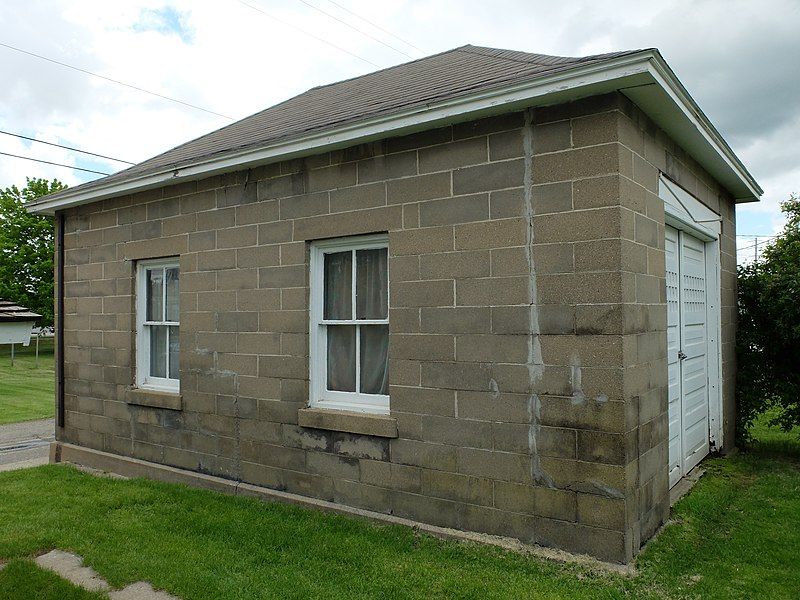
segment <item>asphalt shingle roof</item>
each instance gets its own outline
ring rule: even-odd
[[[41,315],[33,312],[10,301],[0,299],[0,323],[7,322],[32,321],[41,317]]]
[[[529,81],[560,71],[639,52],[635,50],[582,57],[562,57],[466,45],[452,50],[328,85],[313,88],[299,95],[114,174],[70,189],[70,194],[80,189],[87,191],[101,184],[116,183],[162,171],[186,166],[202,159],[222,157],[227,153],[256,148],[371,118],[425,105],[432,102],[452,99],[519,82]],[[48,196],[48,200],[57,198],[60,193]]]

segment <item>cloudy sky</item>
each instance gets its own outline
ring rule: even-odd
[[[0,130],[136,162],[313,87],[469,43],[543,53],[571,56],[657,46],[691,93],[766,191],[762,203],[739,208],[739,234],[771,235],[782,227],[778,203],[800,188],[800,3],[796,0],[664,0],[656,1],[550,0],[399,0],[380,2],[356,0],[6,0],[0,3]],[[0,134],[0,151],[106,172],[122,169],[126,164],[90,157]],[[0,187],[24,184],[25,176],[56,177],[72,186],[97,175],[0,156]],[[31,53],[186,103],[170,101],[24,53]],[[753,242],[740,238],[741,249]]]

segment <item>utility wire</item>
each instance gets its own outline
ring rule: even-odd
[[[87,151],[59,144],[33,138],[22,135],[0,130],[0,134],[3,134],[39,143],[89,155],[105,159],[130,165],[134,165],[135,163]]]
[[[421,53],[425,54],[427,52],[420,48],[373,22],[365,18],[353,11],[332,0],[328,0],[328,2],[336,6],[340,9],[352,15],[379,30],[385,33]]]
[[[43,160],[4,152],[0,152],[0,155],[2,155],[30,161],[62,167],[69,168],[75,170],[87,172],[102,175],[110,175],[110,173],[102,172],[70,165]]]
[[[765,247],[767,243],[766,239],[768,236],[765,236],[764,235],[765,241],[764,243],[759,242],[742,248],[737,248],[737,252],[739,252],[755,248],[759,246],[764,247]],[[776,236],[769,236],[769,237],[778,237]]]
[[[265,11],[258,7],[243,0],[235,0],[245,6],[268,17],[269,18],[285,26],[300,32],[305,35],[323,43],[366,63],[377,68],[381,68],[381,66],[373,62],[322,38],[275,16]]]
[[[389,48],[410,59],[415,58],[404,51],[397,48],[370,34],[326,11],[304,0],[298,0],[299,2],[328,17],[367,37]]]
[[[32,52],[1,42],[0,46],[24,54],[92,76],[110,82],[120,85],[163,99],[191,108],[230,120],[234,120],[232,117],[174,98],[155,92],[99,74]]]

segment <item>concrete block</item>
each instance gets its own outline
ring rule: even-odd
[[[571,125],[569,120],[565,120],[555,122],[535,125],[533,132],[533,146],[534,154],[540,154],[559,151],[568,149],[572,146],[571,139]]]
[[[460,168],[453,171],[453,193],[459,195],[518,187],[522,184],[524,173],[524,161],[519,159],[495,162],[487,164]]]
[[[374,182],[410,176],[417,174],[417,151],[408,151],[385,155],[378,155],[371,159],[361,160],[357,162],[358,178],[358,184]],[[389,145],[392,146],[391,139]]]
[[[445,226],[418,230],[392,231],[389,235],[389,249],[391,256],[415,255],[454,251],[454,232],[453,227]]]
[[[478,221],[486,221],[489,217],[489,194],[484,193],[427,201],[419,204],[419,226],[424,227],[443,225],[450,225],[460,223],[468,223]]]
[[[484,163],[488,161],[488,142],[486,138],[477,137],[425,148],[418,151],[418,157],[420,173],[425,173],[450,170],[468,165]]]
[[[415,176],[387,181],[387,200],[389,204],[398,204],[450,197],[452,193],[450,172],[437,173]],[[459,192],[459,194],[472,193],[469,191]]]
[[[447,333],[451,334],[466,333],[488,333],[491,329],[491,310],[487,307],[422,307],[420,311],[420,330],[429,333]]]
[[[456,394],[455,390],[400,386],[390,386],[391,412],[407,412],[428,415],[437,415],[455,417]]]
[[[492,506],[493,492],[492,481],[487,478],[470,477],[458,474],[426,469],[421,471],[422,495],[429,496],[473,504]]]
[[[455,250],[466,250],[486,248],[500,248],[526,245],[528,237],[528,227],[524,219],[509,219],[486,221],[478,223],[468,223],[455,226]]]
[[[432,254],[424,254],[419,257],[419,279],[446,279],[459,278],[488,277],[491,271],[490,266],[490,256],[487,250],[461,251]]]
[[[330,212],[343,212],[377,207],[386,205],[387,201],[387,194],[386,183],[383,181],[330,191]]]

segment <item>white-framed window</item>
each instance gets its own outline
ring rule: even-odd
[[[179,323],[180,319],[179,300],[179,263],[177,257],[163,259],[139,261],[137,265],[136,287],[137,291],[136,300],[137,339],[136,348],[137,361],[136,368],[136,383],[138,387],[175,392],[179,391]]]
[[[330,240],[313,243],[311,249],[310,296],[310,405],[315,407],[387,414],[389,409],[388,373],[389,305],[388,238],[384,234]]]

